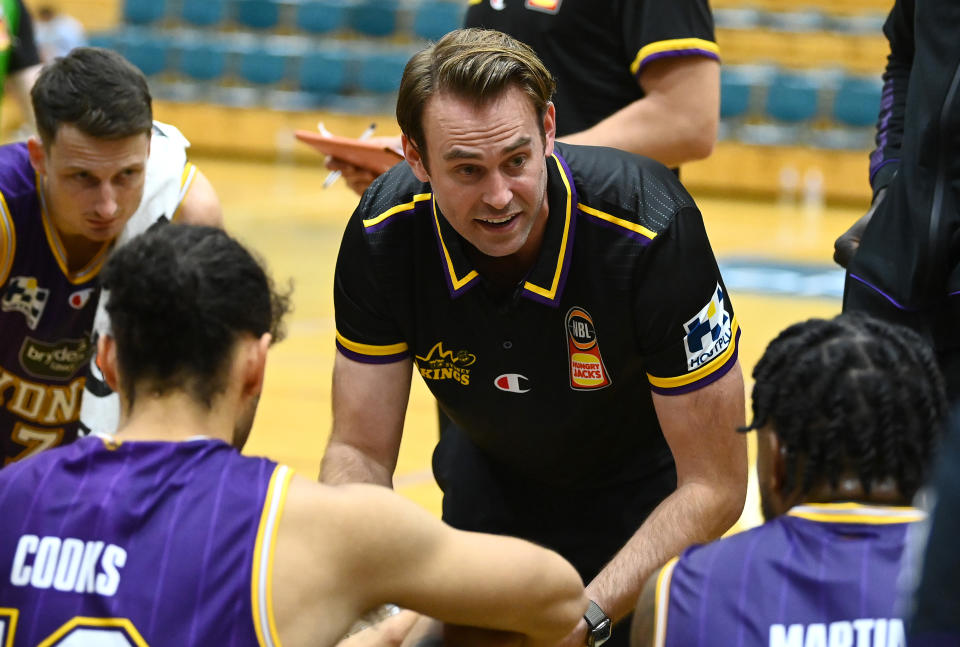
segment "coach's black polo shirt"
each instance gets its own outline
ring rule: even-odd
[[[718,58],[719,50],[715,42],[713,20],[707,0],[514,0],[471,0],[464,21],[464,27],[484,27],[502,31],[529,45],[556,78],[558,84],[556,98],[558,135],[564,135],[586,129],[643,96],[637,77],[646,64],[659,58],[690,55]]]
[[[586,482],[598,486],[641,478],[670,458],[649,393],[678,394],[701,388],[725,374],[736,360],[739,330],[697,207],[672,172],[654,161],[617,150],[557,144],[555,154],[547,159],[549,215],[542,247],[532,271],[511,295],[499,296],[470,265],[462,248],[467,244],[444,219],[432,197],[430,185],[419,182],[404,163],[380,177],[364,195],[343,236],[335,277],[337,348],[346,356],[359,362],[384,363],[410,357],[447,414],[491,458],[552,488],[572,488]]]

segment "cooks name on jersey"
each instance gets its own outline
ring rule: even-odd
[[[73,537],[64,538],[26,534],[19,537],[10,574],[10,585],[18,587],[30,587],[43,590],[52,589],[63,592],[92,593],[108,597],[116,593],[120,584],[121,572],[127,561],[127,551],[122,547],[101,541],[86,541]]]

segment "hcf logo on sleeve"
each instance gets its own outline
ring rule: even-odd
[[[685,336],[684,341],[687,363],[687,370],[692,371],[704,365],[727,349],[732,340],[732,319],[725,309],[725,296],[722,288],[718,283],[709,302],[701,309],[699,313],[684,324]]]

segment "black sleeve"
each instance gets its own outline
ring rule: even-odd
[[[915,51],[914,32],[914,0],[897,0],[884,26],[884,33],[891,45],[883,78],[884,84],[881,105],[876,128],[876,148],[870,156],[870,180],[874,195],[889,184],[896,172],[900,159],[900,152],[903,136],[907,89]]]
[[[684,207],[676,215],[667,229],[658,234],[651,243],[647,256],[641,265],[636,293],[635,318],[649,381],[653,390],[665,394],[681,394],[706,386],[722,376],[736,362],[739,330],[730,300],[709,242],[699,210],[694,207]]]
[[[661,57],[672,56],[695,55],[717,58],[712,14],[706,0],[623,0],[621,22],[623,33],[623,39],[631,64],[631,71],[636,75],[646,63]]]
[[[14,42],[8,67],[8,74],[13,74],[24,69],[40,63],[40,57],[36,46],[33,23],[29,13],[21,0],[18,0],[20,14],[17,33]]]

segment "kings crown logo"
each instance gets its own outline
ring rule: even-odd
[[[444,351],[442,342],[437,342],[425,356],[416,356],[418,370],[425,380],[437,381],[452,380],[463,385],[468,385],[470,380],[470,366],[476,362],[476,356],[465,350],[454,351]]]

